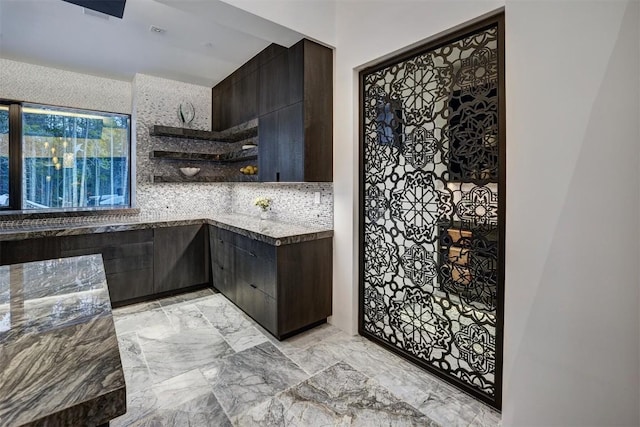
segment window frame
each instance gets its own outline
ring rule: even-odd
[[[0,99],[0,104],[9,107],[9,148],[8,152],[9,160],[9,205],[0,207],[0,213],[4,214],[19,213],[25,214],[60,213],[73,213],[97,211],[103,212],[108,211],[121,211],[133,208],[133,188],[134,190],[132,167],[134,162],[132,133],[133,121],[131,114],[88,109],[41,103],[6,99]],[[114,114],[128,117],[128,145],[127,152],[128,156],[127,181],[128,203],[123,205],[103,207],[97,206],[73,207],[53,207],[46,209],[23,209],[22,204],[23,200],[23,131],[23,104],[35,105],[50,108],[58,108],[64,110],[79,110],[86,113],[107,114]]]

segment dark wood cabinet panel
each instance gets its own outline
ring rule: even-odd
[[[260,67],[259,72],[259,115],[267,114],[287,106],[290,102],[289,97],[289,64],[287,51],[285,50]]]
[[[289,105],[304,101],[304,83],[305,79],[304,66],[305,41],[303,40],[289,48],[288,53],[288,68],[289,66],[288,77]],[[330,86],[325,87],[325,90],[331,90],[332,82]]]
[[[278,295],[278,311],[279,333],[285,335],[298,330],[305,325],[312,324],[331,315],[332,309],[332,238],[312,241],[278,247],[277,267]]]
[[[259,121],[258,130],[259,136],[258,157],[259,177],[260,181],[267,182],[276,182],[280,179],[278,173],[279,167],[278,142],[279,122],[278,120],[279,114],[278,110],[260,117]]]
[[[15,241],[5,241],[1,243],[2,248],[1,253],[2,253],[1,264],[5,265],[52,259],[60,257],[60,240],[57,238],[40,238]]]
[[[228,298],[280,340],[304,329],[325,321],[331,314],[332,276],[332,238],[281,246],[274,246],[225,230],[210,225],[211,259],[214,286]]]
[[[240,286],[248,286],[259,290],[269,296],[276,297],[276,247],[239,235],[234,250],[235,253],[234,262],[236,281]]]
[[[333,51],[312,41],[304,39],[287,49],[274,43],[212,89],[213,103],[212,130],[222,130],[258,117],[259,121],[259,180],[263,182],[285,181],[290,182],[315,181],[333,181],[333,114],[332,110],[333,94]]]
[[[209,227],[210,248],[212,283],[215,288],[232,300],[236,297],[236,291],[233,285],[235,281],[234,258],[234,253],[233,248],[236,234],[213,226]]]
[[[153,268],[146,268],[108,274],[106,276],[111,302],[118,305],[122,302],[147,297],[153,295]]]
[[[280,181],[291,182],[304,181],[304,142],[303,119],[303,102],[286,107],[261,117],[259,124],[259,130],[260,140],[258,161],[259,159],[260,180],[264,182],[276,182]]]
[[[209,260],[207,234],[206,226],[200,225],[159,228],[154,230],[154,275],[154,292],[159,293],[172,291],[209,282]]]
[[[277,319],[277,307],[276,300],[260,291],[257,287],[240,282],[237,284],[238,290],[234,303],[253,318],[257,322],[276,337],[278,336]]]
[[[331,50],[308,40],[303,39],[287,51],[286,60],[273,60],[265,71],[261,67],[260,90],[260,125],[259,138],[261,147],[259,157],[264,155],[266,159],[262,162],[267,169],[260,168],[259,179],[264,182],[279,181],[291,182],[314,181],[333,181],[333,117],[332,113],[333,91],[333,54]]]
[[[304,168],[305,162],[304,120],[303,103],[300,102],[279,110],[278,119],[278,170],[280,181],[289,182],[298,182],[305,181],[305,172]]]
[[[102,255],[111,301],[116,304],[130,299],[141,298],[153,294],[153,229],[101,233],[71,236],[59,237],[61,250],[60,256],[65,257],[98,254]]]
[[[303,40],[304,44],[304,146],[305,153],[304,160],[304,181],[329,182],[333,180],[333,89],[333,51],[308,40]]]
[[[257,60],[246,64],[213,88],[212,89],[212,131],[221,131],[256,118],[258,114],[259,73]]]

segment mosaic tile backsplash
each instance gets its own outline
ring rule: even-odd
[[[253,203],[257,197],[265,197],[272,200],[270,215],[273,220],[303,225],[327,227],[333,228],[333,183],[232,183],[231,188],[231,210],[238,213],[252,215],[259,215],[260,209]],[[316,192],[320,197],[320,203],[316,204]]]
[[[0,98],[18,100],[28,102],[127,114],[131,114],[132,104],[131,82],[122,81],[94,76],[15,61],[0,58]]]

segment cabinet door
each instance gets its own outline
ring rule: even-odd
[[[1,264],[4,265],[21,263],[58,258],[60,255],[60,242],[59,238],[51,237],[53,238],[46,238],[30,239],[14,241],[5,241],[1,243],[2,249],[2,253]]]
[[[259,72],[259,114],[264,115],[275,111],[289,105],[289,64],[287,51],[284,48],[281,52],[270,60],[261,65]]]
[[[304,181],[304,172],[305,162],[304,152],[305,148],[304,129],[304,120],[303,103],[302,102],[288,106],[278,111],[278,171],[280,181],[287,182],[300,182]]]
[[[60,256],[65,257],[95,254],[102,254],[109,292],[112,303],[116,303],[153,294],[153,231],[149,229],[118,232],[99,233],[74,236],[68,236],[61,238],[61,245]]]
[[[259,142],[258,149],[259,153],[258,158],[259,171],[258,176],[260,181],[265,182],[276,182],[279,180],[278,147],[279,138],[278,119],[278,111],[260,117],[259,122]]]
[[[260,117],[259,132],[260,137],[259,148],[259,176],[261,182],[299,182],[304,180],[304,135],[303,120],[304,114],[303,103],[301,102]]]
[[[210,250],[212,281],[213,286],[225,296],[233,301],[235,297],[235,291],[234,282],[235,280],[233,243],[236,235],[230,232],[214,226],[209,226]]]
[[[155,293],[170,291],[209,282],[209,274],[206,232],[206,226],[198,225],[160,228],[154,229],[154,289]]]
[[[235,244],[235,264],[236,282],[243,286],[245,285],[259,290],[269,296],[275,298],[276,296],[276,247],[250,238],[238,235]]]
[[[258,106],[258,71],[252,71],[232,85],[230,97],[230,105],[231,115],[228,127],[239,125],[258,116],[257,112]]]

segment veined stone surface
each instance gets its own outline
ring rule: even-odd
[[[126,412],[125,382],[101,255],[86,256],[51,260],[0,267],[0,397],[0,419],[4,425],[100,425]],[[132,357],[137,349],[131,348]]]

